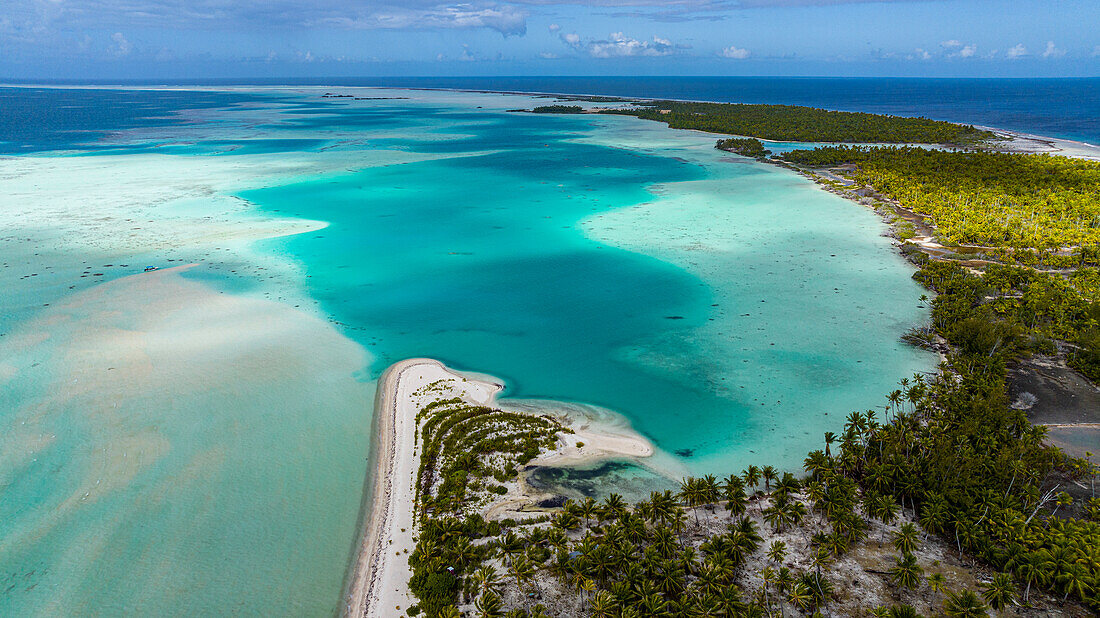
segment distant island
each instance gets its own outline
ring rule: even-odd
[[[580,106],[556,104],[534,107],[531,112],[568,114],[593,113],[628,115],[667,123],[671,128],[696,130],[778,141],[854,143],[976,145],[986,143],[997,138],[993,132],[967,125],[927,119],[856,112],[832,111],[809,107],[786,105],[714,103],[675,101],[637,101],[623,107],[602,107],[586,110]]]

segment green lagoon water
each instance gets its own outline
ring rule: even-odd
[[[96,246],[94,260],[165,264],[168,259],[201,264],[186,276],[225,294],[277,300],[322,317],[369,354],[354,376],[367,387],[390,363],[420,355],[505,379],[508,397],[578,402],[614,410],[692,473],[729,474],[755,462],[795,469],[826,430],[839,430],[848,411],[878,406],[900,378],[933,368],[936,358],[900,343],[903,331],[928,319],[910,268],[892,247],[876,214],[818,189],[792,172],[715,151],[712,137],[624,117],[530,115],[505,112],[532,102],[510,96],[409,92],[410,100],[322,101],[316,92],[286,93],[239,108],[206,110],[188,127],[140,127],[114,136],[94,149],[36,154],[68,162],[109,157],[124,179],[127,164],[250,165],[248,180],[204,179],[214,196],[248,203],[236,217],[298,218],[328,222],[324,229],[237,245],[206,241],[176,247]],[[369,412],[343,413],[318,390],[316,409],[282,410],[276,387],[260,404],[229,388],[166,409],[148,405],[105,426],[90,422],[79,409],[43,409],[51,382],[70,379],[51,364],[65,352],[48,341],[1,359],[37,381],[0,393],[0,420],[43,423],[57,438],[31,458],[0,457],[0,615],[156,613],[172,614],[321,615],[337,612],[344,569],[353,544],[368,441]],[[156,428],[173,450],[124,489],[56,519],[48,514],[79,486],[90,453],[134,426]],[[84,271],[80,261],[58,252],[46,288],[19,282],[5,323],[33,319],[44,304],[96,286],[82,278],[71,293],[60,283]],[[201,218],[206,199],[201,192],[156,212]],[[232,452],[199,475],[193,469],[196,456]],[[7,244],[5,250],[30,261],[31,245]]]

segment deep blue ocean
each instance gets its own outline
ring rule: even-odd
[[[868,78],[672,77],[497,77],[493,78],[394,78],[357,80],[364,85],[582,94],[727,102],[800,105],[845,111],[859,111],[906,116],[922,116],[934,119],[990,126],[1094,143],[1100,142],[1100,78],[1074,79],[942,79]]]
[[[984,125],[1100,144],[1100,78],[1028,79],[837,78],[703,77],[393,77],[389,78],[337,78],[170,82],[179,85],[224,85],[229,84],[382,86],[576,94],[734,102],[802,105],[845,111],[860,111],[929,118]],[[25,138],[34,133],[27,121],[66,122],[62,116],[77,119],[72,113],[42,118],[29,118],[15,110],[0,88],[0,141]],[[137,114],[157,112],[157,107],[80,109],[79,128],[88,131],[90,123],[102,122],[104,130],[127,128]],[[191,100],[190,105],[214,106],[235,94],[211,93],[202,102]],[[65,96],[87,99],[86,95],[70,94]]]

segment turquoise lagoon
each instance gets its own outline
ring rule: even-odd
[[[525,97],[381,90],[408,100],[322,101],[319,91],[274,90],[188,113],[187,125],[130,126],[88,147],[72,144],[35,153],[28,169],[114,170],[120,187],[151,167],[194,177],[201,190],[157,196],[146,225],[217,221],[219,234],[183,235],[168,245],[147,241],[148,230],[83,245],[81,252],[45,249],[47,238],[94,236],[99,229],[21,228],[2,248],[13,265],[49,261],[41,283],[11,275],[4,327],[14,333],[37,320],[60,323],[47,304],[62,305],[66,328],[82,333],[92,315],[65,303],[128,281],[116,267],[89,281],[84,264],[196,263],[183,282],[225,298],[253,302],[261,322],[267,306],[327,324],[344,343],[325,340],[301,351],[303,369],[278,375],[278,383],[217,386],[217,376],[179,377],[185,393],[157,383],[60,401],[49,394],[73,377],[67,329],[2,345],[2,419],[17,430],[30,422],[49,431],[51,442],[7,438],[0,477],[0,614],[218,613],[323,615],[338,611],[343,573],[353,545],[369,438],[372,381],[393,361],[420,355],[507,380],[507,397],[584,403],[615,411],[691,473],[724,474],[765,462],[792,470],[850,410],[877,407],[900,378],[933,368],[936,358],[900,343],[903,331],[928,319],[917,287],[874,213],[825,192],[792,172],[715,151],[712,137],[624,117],[529,115],[504,111],[534,103]],[[96,455],[131,437],[154,434],[161,454],[88,504],[74,499],[93,475],[102,475]],[[103,318],[127,332],[142,332],[147,317],[140,306]],[[226,240],[227,231],[258,222],[295,229]],[[109,189],[74,186],[72,196],[85,194]],[[97,404],[124,414],[89,414]],[[340,365],[318,357],[339,349]],[[294,228],[303,219],[326,224]]]

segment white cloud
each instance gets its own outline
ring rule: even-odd
[[[677,48],[670,40],[654,36],[652,41],[645,41],[626,36],[623,32],[616,32],[610,34],[607,40],[592,40],[584,41],[576,34],[563,34],[561,37],[564,42],[575,49],[587,52],[591,57],[598,58],[652,56],[666,56],[674,53]]]
[[[462,45],[463,51],[459,58],[460,61],[469,62],[475,61],[476,59],[475,55],[470,51],[468,45]]]
[[[922,48],[916,48],[913,54],[907,56],[907,59],[913,59],[922,60],[926,61],[932,58],[932,54]]]
[[[1048,41],[1045,49],[1041,55],[1044,58],[1057,58],[1065,55],[1066,51],[1063,49],[1056,48],[1054,41]]]
[[[109,37],[113,43],[108,49],[108,53],[116,57],[123,57],[129,55],[132,50],[132,45],[121,32],[116,32]]]
[[[360,16],[351,17],[343,16],[332,16],[309,20],[301,24],[307,27],[330,26],[351,29],[468,29],[485,28],[494,30],[506,36],[513,35],[522,35],[526,33],[526,12],[507,6],[481,8],[466,4],[426,9],[384,9]]]
[[[1018,44],[1007,50],[1006,54],[1007,58],[1011,59],[1015,59],[1023,57],[1028,55],[1027,48],[1022,44]]]
[[[743,48],[739,48],[735,46],[729,46],[721,50],[720,55],[726,58],[735,59],[745,59],[749,57],[751,53],[750,50]]]
[[[561,28],[560,24],[555,23],[551,23],[548,27],[549,32],[553,33],[558,32]]]
[[[538,54],[540,58],[545,59],[555,59],[560,57],[556,54],[548,52],[541,52]]]
[[[977,52],[977,46],[972,44],[967,44],[959,40],[953,39],[940,42],[940,47],[943,48],[946,58],[968,58],[973,57]]]

